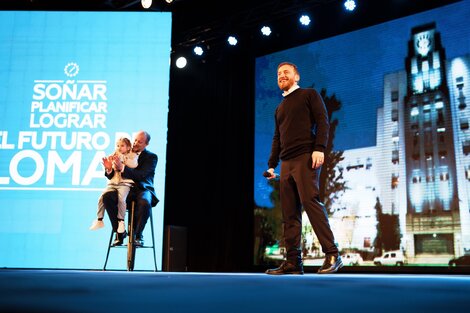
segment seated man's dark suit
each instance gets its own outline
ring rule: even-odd
[[[138,155],[138,166],[135,168],[131,168],[125,167],[121,175],[123,178],[132,179],[136,185],[132,189],[127,199],[128,203],[135,200],[134,231],[136,239],[141,239],[143,230],[150,215],[150,211],[159,201],[156,196],[155,190],[153,185],[156,166],[158,161],[157,155],[145,149]],[[118,226],[117,211],[117,192],[109,192],[103,195],[104,204],[112,225],[113,231],[116,231]],[[108,179],[112,178],[114,174],[114,170],[108,174],[104,173]]]

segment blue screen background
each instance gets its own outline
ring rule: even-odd
[[[88,228],[96,217],[97,201],[107,183],[101,164],[97,163],[101,156],[111,154],[114,150],[116,138],[124,134],[129,137],[140,129],[148,131],[152,137],[148,149],[159,156],[155,177],[155,189],[160,202],[153,210],[158,267],[161,267],[162,249],[169,78],[169,65],[171,41],[171,12],[24,12],[0,11],[0,239],[3,244],[0,260],[0,267],[29,268],[62,268],[95,269],[103,266],[111,229],[107,215],[104,229],[89,232]],[[78,87],[99,85],[106,87],[105,98],[106,112],[101,112],[102,124],[64,127],[58,124],[38,126],[40,114],[59,114],[55,112],[41,112],[33,109],[34,86],[42,83],[48,85],[58,83]],[[69,141],[77,132],[83,137],[93,138],[90,146],[83,144],[70,149],[49,139],[44,147],[39,148],[19,136],[29,131],[41,138],[45,132],[65,133]],[[135,269],[153,269],[153,260],[151,249],[137,250]],[[108,268],[125,268],[126,249],[112,249]],[[151,241],[150,228],[147,224],[144,234],[147,244]],[[81,120],[87,113],[76,113]],[[66,163],[62,172],[58,163]],[[51,89],[52,97],[58,89]],[[51,101],[44,99],[44,107]]]

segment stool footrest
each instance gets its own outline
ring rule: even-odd
[[[111,233],[106,258],[103,270],[106,270],[106,266],[107,264],[110,251],[111,248],[124,248],[128,249],[128,257],[127,261],[128,267],[128,271],[133,271],[134,265],[135,253],[136,249],[142,248],[143,249],[149,249],[147,248],[153,249],[153,257],[154,261],[155,271],[157,271],[156,256],[154,237],[153,219],[152,214],[152,210],[150,210],[150,216],[151,237],[152,245],[146,246],[137,246],[128,240],[127,244],[118,245],[114,246],[112,244],[112,240],[114,232],[112,230]],[[134,203],[132,203],[132,208],[131,213],[132,217],[130,220],[129,225],[133,225],[133,221]],[[131,227],[128,238],[132,238],[132,234],[133,232]]]
[[[110,246],[110,248],[127,248],[128,246],[128,244],[124,244],[120,245]],[[134,246],[137,248],[152,248],[153,250],[154,246]]]

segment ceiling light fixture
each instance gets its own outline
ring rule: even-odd
[[[154,1],[150,0],[141,0],[141,4],[144,9],[148,9],[152,6],[152,2]]]
[[[344,6],[347,11],[353,11],[356,7],[356,2],[353,0],[347,0],[344,2]]]
[[[268,26],[263,26],[261,29],[261,33],[265,36],[269,36],[272,32],[270,27]]]
[[[311,20],[309,16],[307,15],[302,15],[299,19],[299,21],[302,25],[307,26],[311,23]]]
[[[187,64],[187,59],[184,57],[179,57],[176,61],[176,66],[181,69],[185,67]]]
[[[238,40],[233,36],[229,36],[227,40],[229,44],[233,46],[237,45]]]

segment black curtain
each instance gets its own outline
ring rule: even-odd
[[[249,53],[233,53],[226,51],[219,57],[208,58],[205,62],[191,60],[185,69],[178,69],[172,66],[170,77],[170,92],[166,179],[165,212],[164,224],[186,227],[188,232],[187,251],[189,271],[248,271],[252,268],[253,252],[253,207],[254,103],[254,57]]]

